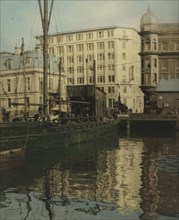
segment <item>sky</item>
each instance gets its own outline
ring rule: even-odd
[[[109,26],[114,26],[134,28],[138,31],[140,30],[140,20],[142,16],[147,10],[148,6],[158,18],[160,23],[179,23],[179,0],[97,0],[54,0],[54,4],[50,26],[49,33],[53,33],[78,30],[91,28],[95,28]],[[23,37],[25,44],[25,50],[32,50],[35,46],[35,36],[42,34],[42,28],[40,15],[38,1],[36,0],[0,0],[0,51],[13,52],[16,45],[20,47]],[[49,6],[51,1],[49,0]]]

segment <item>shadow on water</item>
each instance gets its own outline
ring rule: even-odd
[[[40,174],[43,175],[44,170],[47,170],[56,167],[60,166],[60,169],[66,170],[70,170],[78,172],[78,171],[85,170],[86,172],[90,171],[95,170],[97,159],[98,153],[104,150],[109,150],[118,147],[119,143],[118,142],[118,138],[110,138],[112,139],[97,141],[99,142],[91,142],[86,144],[76,145],[68,147],[60,147],[60,149],[56,148],[56,149],[39,152],[32,153],[23,158],[19,160],[8,163],[3,164],[0,169],[1,173],[2,180],[1,185],[1,189],[11,187],[15,187],[19,185],[28,184],[33,181],[33,179]]]

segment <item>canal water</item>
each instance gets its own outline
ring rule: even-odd
[[[136,220],[140,219],[147,220],[179,220],[179,133],[162,133],[157,134],[153,133],[124,134],[120,133],[119,139],[106,140],[86,145],[73,146],[59,150],[33,154],[12,163],[4,164],[0,166],[0,220],[88,220],[98,219],[103,220]]]

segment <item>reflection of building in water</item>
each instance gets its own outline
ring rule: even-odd
[[[143,143],[139,141],[134,144],[131,141],[121,140],[120,144],[120,148],[109,151],[103,151],[99,152],[95,155],[94,153],[92,158],[88,158],[89,162],[88,163],[87,158],[79,156],[79,158],[73,159],[70,163],[72,165],[66,164],[64,168],[63,165],[50,170],[50,172],[44,174],[44,177],[36,182],[36,188],[43,189],[44,192],[50,192],[51,197],[57,196],[64,197],[73,197],[87,199],[97,201],[101,201],[112,202],[116,203],[122,208],[138,209],[140,202],[140,195],[141,179],[140,181],[141,171],[140,164],[142,155]],[[75,169],[71,169],[68,167],[76,167]],[[76,164],[77,161],[80,161],[80,164]],[[49,189],[45,189],[44,187],[49,187]]]
[[[157,210],[159,199],[159,194],[157,186],[158,186],[157,169],[157,159],[156,161],[157,154],[155,155],[151,155],[145,152],[143,159],[142,164],[143,169],[141,179],[142,179],[141,198],[142,199],[141,204],[141,208],[142,208],[144,212],[140,217],[141,219],[145,219],[152,220],[157,218]]]
[[[171,216],[175,216],[176,218],[179,213],[179,158],[174,156],[169,156],[161,158],[159,161],[158,174],[157,172],[158,178],[158,189],[160,192],[160,201],[158,207],[158,212],[162,215]]]
[[[179,181],[179,176],[178,172],[179,164],[178,150],[177,140],[169,138],[168,140],[167,138],[159,139],[160,143],[159,145],[158,140],[153,138],[152,142],[148,140],[144,142],[145,149],[142,164],[143,169],[141,179],[142,179],[141,198],[141,207],[144,213],[140,217],[140,219],[145,220],[156,220],[158,215],[164,215],[174,217],[176,217],[179,212],[179,196],[178,198],[179,191],[178,187]]]
[[[98,173],[96,183],[97,187],[97,191],[96,193],[99,199],[115,202],[122,208],[138,209],[140,202],[140,193],[141,182],[140,178],[141,174],[141,170],[140,166],[143,148],[143,143],[139,141],[134,143],[128,140],[121,140],[120,144],[120,148],[114,151],[110,152],[106,155],[100,155],[100,158],[98,160],[97,167]],[[101,161],[107,161],[104,163]]]

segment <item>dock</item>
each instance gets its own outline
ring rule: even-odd
[[[179,128],[179,115],[169,115],[155,114],[151,114],[133,113],[129,113],[131,114],[121,115],[118,116],[120,120],[120,127],[122,128],[126,127],[126,128],[131,130],[138,129],[148,129],[173,130],[178,130]]]

